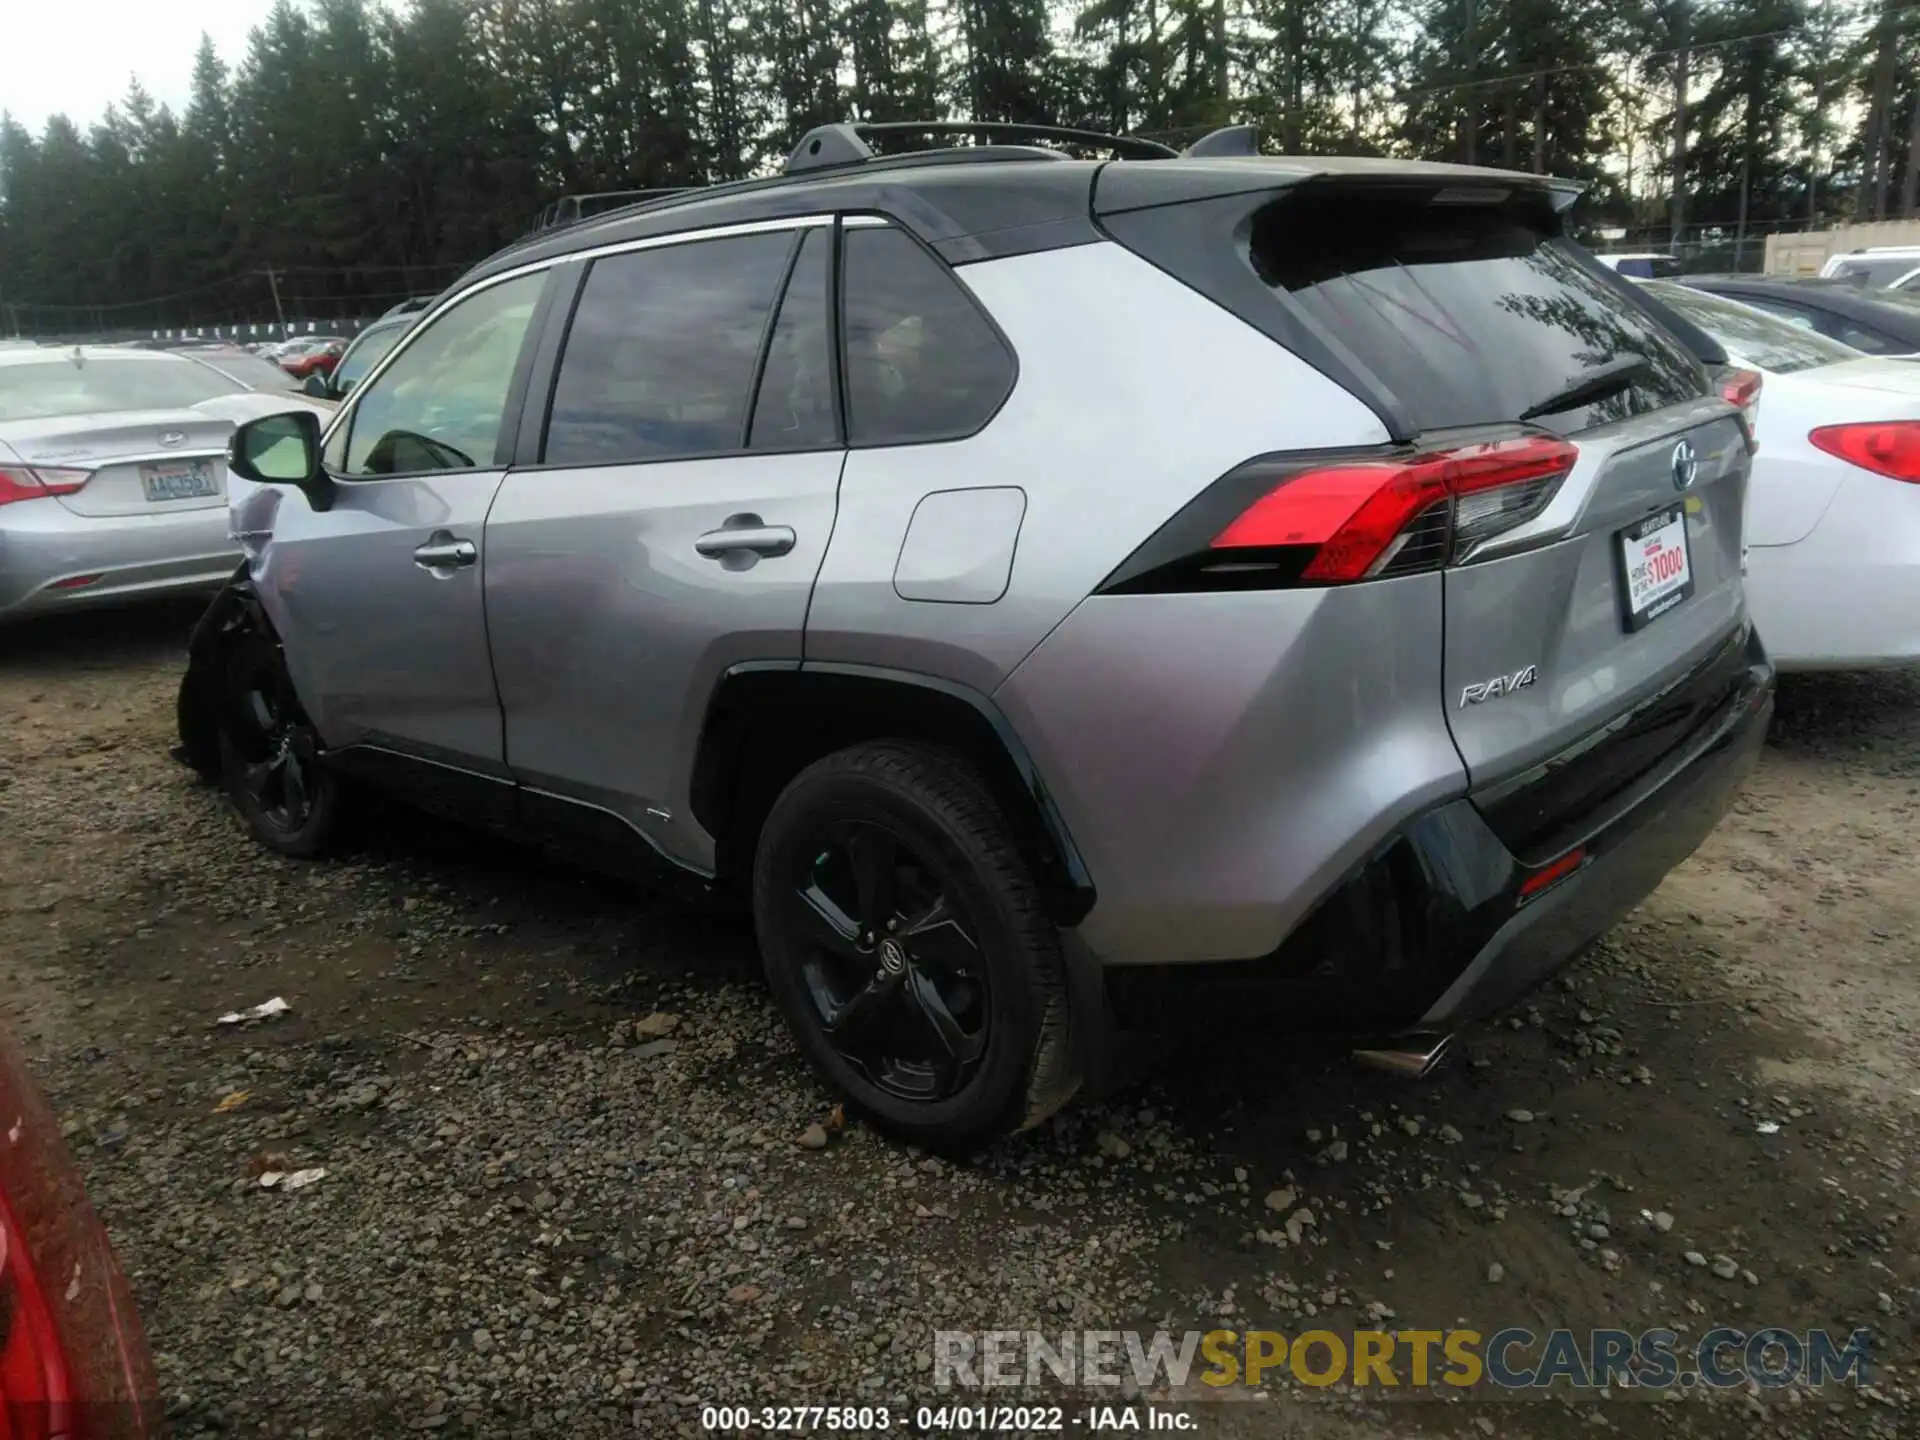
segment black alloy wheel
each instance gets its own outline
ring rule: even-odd
[[[929,1148],[961,1154],[999,1135],[1038,1123],[1069,1100],[1080,1082],[1069,1034],[1069,998],[1059,936],[1009,820],[968,755],[902,739],[859,743],[811,764],[785,787],[760,830],[754,856],[753,899],[756,928],[770,986],[803,1055],[821,1079],[882,1130]]]
[[[239,641],[228,660],[221,735],[222,773],[230,798],[256,838],[278,852],[300,858],[321,854],[335,834],[340,797],[340,779],[320,762],[318,738],[299,703],[277,645],[268,638],[252,634]]]
[[[802,949],[801,966],[808,995],[833,1049],[885,1093],[910,1101],[946,1100],[964,1088],[986,1052],[991,1018],[989,983],[973,924],[950,878],[924,844],[883,819],[846,819],[823,825],[811,857],[802,850],[790,890],[788,921]]]

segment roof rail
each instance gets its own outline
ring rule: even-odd
[[[629,204],[678,195],[699,187],[661,187],[597,192],[582,192],[564,195],[542,210],[535,218],[528,233],[533,234],[575,223],[589,214],[622,207]]]
[[[863,163],[876,155],[866,138],[899,134],[976,136],[990,143],[1018,143],[1042,139],[1109,150],[1122,158],[1173,159],[1180,153],[1157,142],[1130,136],[1119,136],[1063,127],[1004,122],[937,121],[933,122],[836,123],[817,127],[804,135],[784,166],[787,175]]]

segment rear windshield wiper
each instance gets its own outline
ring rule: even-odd
[[[1591,371],[1522,411],[1517,419],[1529,420],[1595,403],[1628,387],[1650,368],[1645,356],[1623,356]]]

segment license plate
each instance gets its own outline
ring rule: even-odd
[[[219,492],[218,478],[210,462],[203,460],[141,465],[140,472],[146,499],[151,502],[160,502],[216,496]]]
[[[1625,601],[1626,629],[1637,631],[1679,605],[1692,594],[1693,587],[1684,508],[1676,506],[1651,516],[1619,533]]]

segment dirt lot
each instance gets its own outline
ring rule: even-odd
[[[1789,680],[1761,771],[1711,843],[1532,1009],[1472,1032],[1449,1069],[1420,1084],[1372,1075],[1323,1050],[1215,1034],[1214,1017],[1193,1017],[1146,1049],[1121,1094],[960,1168],[907,1153],[851,1125],[818,1151],[796,1143],[830,1109],[773,1020],[745,930],[405,815],[386,816],[349,862],[286,864],[248,845],[219,800],[164,757],[189,610],[169,609],[0,632],[0,1014],[39,1064],[140,1298],[176,1434],[699,1434],[701,1401],[891,1404],[902,1418],[929,1399],[933,1329],[1627,1326],[1872,1329],[1882,1364],[1874,1389],[1513,1400],[1482,1392],[1418,1404],[1275,1385],[1266,1401],[1197,1409],[1199,1435],[1919,1435],[1920,1159],[1920,674]],[[280,1023],[216,1030],[216,1015],[278,995],[293,1007]],[[260,1188],[259,1171],[316,1167],[326,1178],[294,1193]]]

